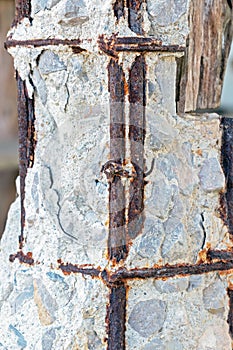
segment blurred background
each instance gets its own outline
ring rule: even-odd
[[[17,125],[17,107],[16,100],[17,102],[16,83],[14,77],[13,61],[10,55],[4,50],[4,42],[8,31],[11,25],[14,15],[15,2],[11,0],[0,0],[0,237],[1,237],[4,229],[7,212],[11,202],[13,202],[16,196],[15,182],[18,172],[18,156]]]
[[[15,6],[14,0],[0,0],[0,239],[4,230],[8,210],[10,205],[16,197],[15,180],[18,174],[18,167],[17,112],[17,102],[16,82],[14,76],[13,61],[10,55],[4,50],[4,42],[8,31],[14,18]],[[224,112],[233,111],[233,47],[232,47],[226,73],[222,95],[222,102],[220,110]]]

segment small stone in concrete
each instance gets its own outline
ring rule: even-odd
[[[206,288],[204,289],[203,294],[203,301],[205,309],[207,309],[210,313],[218,315],[222,315],[224,313],[225,309],[225,299],[226,293],[224,285],[220,281],[216,281],[216,282],[211,284]]]
[[[55,319],[55,314],[57,310],[57,304],[48,291],[43,283],[39,279],[35,279],[34,282],[34,300],[37,306],[39,319],[42,325],[49,325],[53,323]]]
[[[150,146],[152,150],[156,151],[161,149],[162,147],[169,148],[172,141],[177,137],[178,133],[171,123],[171,121],[167,118],[166,117],[157,115],[153,119],[148,126],[149,130],[149,134]],[[148,109],[148,114],[154,113]]]
[[[164,219],[168,217],[169,211],[171,205],[172,197],[172,188],[168,182],[163,178],[161,178],[153,184],[152,194],[151,198],[148,199],[148,204],[150,207],[151,214],[153,209],[153,214],[161,219]]]
[[[154,284],[157,290],[161,293],[177,293],[185,290],[188,288],[189,280],[188,278],[174,278],[176,279],[172,279],[165,281],[159,280],[155,280]]]
[[[202,187],[206,192],[219,191],[224,188],[225,182],[225,178],[221,167],[217,158],[210,158],[205,161],[203,165],[199,174],[200,181]]]
[[[49,272],[46,273],[46,274],[49,278],[51,280],[54,282],[64,282],[64,277],[63,277],[58,274],[51,271]]]
[[[141,237],[139,244],[136,249],[137,253],[141,256],[145,258],[152,258],[157,254],[159,249],[160,249],[161,244],[164,237],[164,230],[162,222],[159,220],[154,220],[151,218],[146,218],[145,227],[145,232]]]
[[[203,277],[199,275],[192,275],[194,276],[190,276],[189,282],[188,291],[192,291],[194,289],[198,288],[200,285],[201,287],[201,285],[203,281]]]
[[[183,350],[183,346],[180,342],[176,340],[173,340],[171,341],[166,344],[165,350]]]
[[[135,305],[129,317],[129,325],[137,332],[143,337],[148,337],[162,329],[165,320],[166,312],[166,305],[163,301],[156,299],[152,299],[145,301],[141,301]]]
[[[39,62],[39,69],[41,74],[48,74],[50,73],[59,71],[67,69],[66,68],[65,63],[61,61],[58,55],[51,51],[47,50],[41,54]]]
[[[32,78],[34,84],[39,97],[40,98],[43,105],[45,105],[47,101],[48,91],[44,80],[43,80],[39,71],[37,68],[34,68]]]
[[[9,330],[13,332],[18,339],[17,338],[17,343],[21,350],[22,349],[23,349],[27,347],[27,342],[24,337],[22,333],[16,328],[11,324],[9,326]]]
[[[89,18],[87,8],[85,2],[82,0],[77,1],[75,0],[67,0],[65,6],[64,13],[63,17],[65,18],[60,21],[60,23],[66,24],[77,25],[81,25],[87,21],[89,20]]]
[[[147,5],[149,15],[152,19],[152,22],[156,23],[157,25],[166,26],[177,21],[185,12],[187,8],[187,0],[162,0],[156,1],[152,0],[148,0]]]
[[[47,0],[47,3],[46,8],[49,9],[50,9],[60,2],[60,0]]]
[[[31,2],[34,3],[34,12],[37,13],[42,10],[45,10],[46,9],[47,1],[49,0],[38,0]]]
[[[162,342],[159,338],[155,338],[142,349],[144,350],[165,350],[165,347]]]
[[[51,350],[53,345],[54,339],[55,341],[56,335],[55,331],[53,328],[49,330],[44,333],[42,337],[42,350]]]
[[[165,239],[162,246],[162,257],[166,258],[175,259],[181,257],[181,254],[185,248],[184,247],[186,243],[186,235],[184,227],[182,223],[176,218],[169,218],[164,225],[166,234]]]

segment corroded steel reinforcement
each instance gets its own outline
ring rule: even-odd
[[[28,168],[33,166],[34,160],[34,152],[36,144],[35,123],[34,103],[34,99],[30,99],[27,92],[26,83],[20,77],[18,73],[16,74],[18,93],[18,112],[19,146],[19,165],[20,187],[21,214],[21,232],[19,237],[19,241],[20,249],[22,248],[24,239],[23,234],[25,223],[25,210],[24,206],[25,194],[25,181]]]
[[[115,59],[111,59],[108,67],[109,77],[110,107],[110,159],[114,160],[115,163],[121,165],[125,158],[125,123],[124,100],[124,83],[125,79],[122,67],[118,63]],[[109,180],[109,230],[108,247],[109,259],[118,262],[125,257],[127,252],[126,239],[125,216],[125,190],[120,177],[114,175]]]
[[[13,47],[19,46],[26,47],[34,47],[53,46],[63,45],[68,46],[75,46],[80,45],[81,41],[80,39],[59,39],[55,38],[41,39],[15,40],[10,38],[5,41],[4,45],[6,49]]]
[[[109,304],[107,308],[107,314],[106,318],[108,337],[108,350],[125,350],[125,336],[126,324],[125,326],[126,318],[126,287],[124,283],[121,282],[117,285],[113,285],[110,289]]]
[[[130,158],[136,172],[136,176],[130,183],[130,190],[129,188],[130,200],[128,210],[128,234],[130,239],[135,238],[142,231],[144,220],[143,216],[144,204],[144,187],[145,183],[144,178],[144,155],[145,127],[146,84],[146,67],[144,55],[141,55],[136,57],[129,74],[129,100],[130,104],[129,121],[129,129],[130,151]]]

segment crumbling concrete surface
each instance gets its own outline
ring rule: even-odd
[[[14,58],[18,87],[19,139],[19,164],[18,197],[10,209],[6,229],[1,241],[0,300],[0,349],[71,350],[134,350],[230,350],[233,336],[233,297],[232,204],[233,158],[232,154],[233,124],[230,118],[223,118],[214,112],[202,111],[214,108],[219,104],[222,82],[232,34],[231,8],[226,0],[191,1],[111,0],[17,0],[16,16],[5,45]]]

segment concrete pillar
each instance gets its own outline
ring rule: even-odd
[[[203,1],[84,0],[76,1],[68,0],[22,1],[18,0],[14,26],[8,34],[6,46],[14,58],[17,73],[20,144],[20,179],[18,185],[19,197],[10,210],[8,224],[2,240],[0,282],[1,317],[0,328],[2,349],[79,349],[108,350],[191,349],[206,350],[231,349],[233,297],[232,280],[233,257],[232,246],[233,223],[232,218],[232,143],[233,132],[231,118],[221,119],[219,115],[209,110],[217,107],[220,102],[221,88],[232,35],[231,8],[226,0]]]

